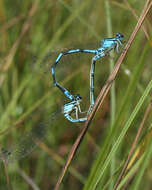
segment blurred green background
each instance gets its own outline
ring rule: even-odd
[[[107,37],[113,37],[118,32],[124,34],[126,43],[133,31],[146,1],[128,0],[121,1],[115,0],[111,1],[91,0],[79,1],[81,0],[40,0],[26,1],[16,0],[12,1],[8,0],[0,0],[0,100],[0,147],[14,152],[10,157],[8,164],[1,162],[0,177],[0,190],[12,189],[17,190],[38,189],[49,190],[54,188],[69,151],[82,128],[83,124],[74,126],[69,122],[65,120],[61,114],[57,111],[67,100],[59,90],[53,86],[50,68],[58,53],[74,47],[87,48],[98,48],[101,40]],[[121,171],[123,164],[126,159],[148,104],[151,98],[150,95],[146,97],[141,107],[118,148],[101,178],[94,176],[94,178],[89,177],[90,173],[97,170],[96,166],[97,162],[101,163],[101,168],[104,168],[104,162],[109,154],[110,150],[132,113],[139,100],[151,79],[152,61],[151,41],[152,27],[151,21],[152,17],[152,11],[150,11],[144,23],[144,28],[140,29],[124,61],[116,79],[115,84],[105,100],[103,105],[97,114],[90,127],[89,131],[83,140],[69,170],[65,176],[60,189],[88,189],[93,178],[98,185],[96,189],[113,189],[115,183]],[[91,55],[78,55],[70,56],[62,59],[61,64],[56,69],[58,81],[67,88],[74,94],[79,93],[83,99],[82,105],[84,111],[89,105],[89,75]],[[151,152],[149,151],[146,166],[142,160],[138,173],[126,187],[126,189],[151,189],[152,170],[151,159]],[[119,56],[115,53],[109,57],[97,62],[95,76],[95,92],[97,96],[109,75]],[[150,130],[152,118],[150,114],[144,125],[144,131],[139,141],[147,141],[147,134],[151,139]],[[137,161],[143,154],[152,145],[147,145],[138,157]],[[115,127],[110,137],[107,136],[113,127]],[[29,155],[20,160],[20,158],[27,154]],[[131,175],[137,170],[133,169]],[[107,140],[109,145],[106,150]],[[103,153],[101,161],[99,157]],[[37,148],[33,150],[38,142]],[[4,157],[1,152],[1,159]]]

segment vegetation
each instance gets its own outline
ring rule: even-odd
[[[109,190],[122,188],[129,190],[142,189],[147,190],[151,189],[152,168],[151,164],[152,152],[152,132],[151,128],[152,122],[151,90],[152,84],[151,72],[152,68],[151,60],[152,32],[151,18],[152,4],[151,0],[143,1],[91,0],[79,1],[53,0],[13,1],[0,1],[0,29],[1,33],[0,40],[0,135],[1,161],[0,190],[38,189],[49,190],[55,188],[60,189]],[[125,49],[125,44],[120,54],[113,53],[109,56],[97,62],[95,76],[95,92],[97,97],[112,71],[114,66],[119,60],[119,56],[127,52],[121,64],[119,71],[114,78],[113,84],[109,91],[95,113],[95,117],[91,120],[80,142],[75,148],[78,152],[68,159],[68,155],[74,143],[87,124],[73,124],[67,121],[61,113],[61,108],[67,100],[61,92],[53,86],[50,67],[59,52],[66,48],[99,48],[101,40],[107,37],[112,37],[118,32],[124,34],[126,45],[133,31],[135,36],[129,49]],[[80,94],[82,98],[82,110],[88,109],[89,103],[89,75],[91,56],[78,54],[64,57],[56,69],[58,81],[74,94]],[[135,28],[137,23],[144,18],[142,11],[146,11],[145,7],[149,8],[146,18],[139,30]],[[66,162],[70,167],[61,174],[62,169]]]

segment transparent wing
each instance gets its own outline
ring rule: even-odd
[[[36,55],[31,55],[31,63],[32,67],[39,70],[39,71],[43,71],[44,73],[50,70],[51,65],[54,63],[58,56],[61,52],[67,52],[68,50],[79,49],[96,49],[100,47],[100,42],[98,41],[96,42],[91,43],[87,44],[79,44],[81,43],[71,46],[66,47],[68,48],[60,48],[56,49],[52,48],[51,50],[47,52],[40,58],[40,56]],[[76,53],[78,54],[74,54],[63,56],[60,61],[62,65],[62,68],[66,68],[68,63],[72,63],[76,62],[79,63],[83,58],[83,61],[87,59],[88,57],[86,53],[84,57],[83,55],[85,54],[81,53]]]
[[[38,110],[29,117],[25,119],[24,124],[25,125],[22,124],[11,130],[4,140],[4,147],[1,143],[0,150],[0,160],[1,160],[7,163],[11,163],[15,161],[19,160],[31,154],[38,145],[38,141],[43,141],[47,139],[51,140],[51,138],[53,142],[56,140],[55,135],[56,135],[56,131],[60,128],[64,131],[64,127],[70,126],[71,127],[80,125],[82,124],[72,123],[66,119],[65,118],[63,112],[63,108],[61,104],[57,104],[56,107],[57,111],[54,111],[54,106],[46,109],[42,111],[43,110]]]
[[[30,132],[24,132],[20,129],[16,129],[18,134],[14,137],[16,138],[16,136],[19,136],[19,138],[15,139],[11,139],[7,146],[3,147],[2,145],[1,148],[0,159],[8,163],[21,159],[26,156],[30,154],[37,146],[36,140],[43,140],[50,132],[51,134],[51,127],[52,129],[54,125],[55,127],[55,122],[59,117],[61,120],[62,115],[61,110],[60,108],[59,110],[55,112],[49,117],[47,121],[38,123],[35,123]],[[28,121],[33,119],[31,118],[35,116],[34,115],[32,117],[28,118],[25,122],[25,128],[27,123],[28,126]],[[9,139],[7,136],[7,140],[9,141]],[[19,130],[20,130],[22,131],[20,132]],[[10,136],[12,136],[11,134]]]

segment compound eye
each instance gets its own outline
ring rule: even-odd
[[[83,98],[78,94],[74,97],[76,97],[76,100],[81,100]]]
[[[120,33],[116,33],[116,37],[119,38],[124,38],[124,36]]]

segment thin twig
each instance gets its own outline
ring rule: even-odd
[[[0,32],[2,33],[7,31],[5,30],[9,30],[8,29],[16,24],[26,16],[22,14],[18,16],[13,18],[14,19],[9,20],[6,24],[5,22],[0,28]]]
[[[150,8],[152,3],[151,2],[148,7],[148,4],[149,0],[148,0],[145,5],[144,9],[143,10],[136,26],[133,32],[130,37],[130,39],[129,39],[127,44],[126,45],[125,50],[120,56],[117,62],[117,64],[114,69],[110,76],[109,76],[108,80],[111,81],[115,79],[113,78],[115,78],[121,64],[129,49],[135,37],[143,22]],[[105,96],[106,96],[111,86],[110,84],[108,88],[107,86],[107,90],[105,92]],[[100,106],[98,107],[100,107],[104,99],[105,98],[103,98],[100,103]],[[102,92],[102,94],[104,93],[104,89],[102,89],[100,93],[101,94]]]
[[[137,21],[138,19],[138,17],[135,11],[130,5],[127,0],[124,0],[124,2],[133,15],[136,19]],[[145,27],[143,26],[145,25],[141,26],[141,28],[143,31],[147,39],[147,40],[151,40],[150,39],[149,35]]]
[[[31,187],[32,187],[33,190],[40,190],[40,189],[34,182],[25,172],[20,169],[17,169],[18,172],[29,185]]]
[[[44,142],[39,140],[40,139],[36,139],[36,144],[42,149],[49,154],[51,158],[56,161],[59,165],[64,166],[65,162],[63,158],[54,152],[53,151],[50,147],[47,146]],[[69,167],[69,172],[75,177],[83,184],[84,184],[85,179],[82,175],[78,173],[76,169],[73,167]]]
[[[7,184],[8,190],[12,190],[12,187],[10,179],[8,173],[8,169],[7,164],[5,159],[3,159],[3,161],[5,172]]]
[[[85,123],[83,128],[76,140],[70,151],[66,162],[65,165],[62,170],[55,187],[54,190],[58,190],[60,185],[67,170],[73,158],[76,153],[78,148],[86,133],[90,125],[92,120],[99,108],[100,107],[101,107],[105,98],[111,87],[112,83],[116,77],[116,76],[125,57],[131,45],[145,18],[151,6],[151,4],[147,7],[149,0],[148,0],[143,10],[136,26],[127,44],[126,45],[124,53],[123,51],[119,58],[116,65],[115,66],[113,71],[110,75],[107,81],[101,90],[94,105],[92,112],[89,114],[88,119]]]

